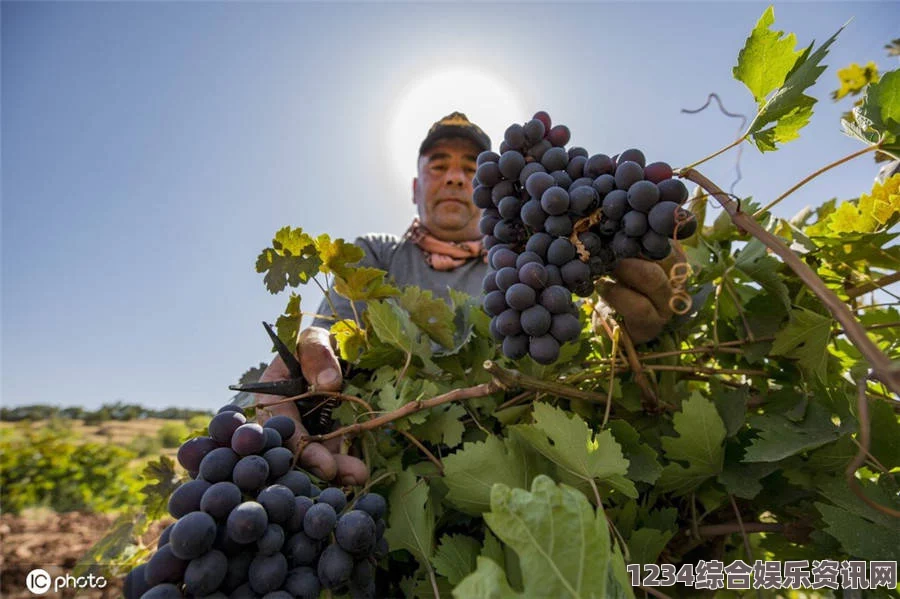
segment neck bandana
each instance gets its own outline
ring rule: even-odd
[[[416,217],[404,235],[404,239],[411,241],[423,251],[426,263],[432,268],[439,271],[449,271],[461,266],[471,259],[480,257],[487,263],[487,254],[481,241],[468,241],[458,242],[441,240],[431,234]]]

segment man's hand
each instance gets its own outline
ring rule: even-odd
[[[298,353],[303,375],[310,384],[314,384],[317,390],[328,391],[341,391],[342,381],[340,366],[331,346],[328,332],[323,328],[311,327],[301,332],[298,338]],[[342,439],[338,438],[321,443],[311,443],[306,446],[299,460],[300,465],[322,479],[330,481],[336,479],[343,485],[363,485],[368,479],[369,473],[365,464],[357,458],[339,453]],[[297,425],[297,430],[287,443],[289,448],[295,452],[299,449],[301,436],[309,434],[302,423],[298,408],[294,402],[286,402],[258,412],[260,424],[273,415],[284,415],[293,419]],[[282,359],[277,355],[261,376],[260,383],[289,379],[290,374]],[[282,397],[260,394],[255,396],[259,405],[283,401]]]
[[[669,302],[673,292],[669,279],[669,270],[676,262],[685,262],[685,257],[674,249],[669,258],[659,262],[636,258],[622,259],[613,274],[616,282],[601,289],[600,293],[608,305],[623,317],[625,329],[635,344],[643,343],[656,337],[673,315]]]

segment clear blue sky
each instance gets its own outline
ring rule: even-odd
[[[506,116],[504,124],[524,121],[541,108],[573,130],[573,142],[595,153],[641,147],[650,159],[684,165],[732,141],[738,124],[715,111],[689,117],[678,110],[701,105],[709,92],[719,92],[730,111],[752,113],[752,97],[730,74],[739,50],[766,3],[413,4],[2,2],[2,403],[8,406],[37,402],[90,407],[118,400],[159,408],[172,405],[214,409],[231,397],[227,387],[247,368],[271,356],[260,321],[276,319],[288,296],[270,296],[254,268],[255,257],[283,224],[347,238],[374,231],[402,233],[414,213],[410,198],[413,157],[405,174],[396,172],[386,131],[406,88],[426,73],[469,64],[502,82],[526,112]],[[896,2],[776,4],[776,26],[798,34],[798,44],[822,41],[853,16],[825,61],[829,68],[811,94],[819,98],[812,124],[780,152],[763,156],[747,144],[737,193],[767,201],[813,170],[860,147],[840,134],[839,115],[850,103],[833,104],[827,93],[836,86],[835,68],[874,59],[882,70],[897,68],[882,47],[899,34],[900,6]],[[784,217],[831,197],[850,198],[870,188],[876,169],[865,157],[814,182],[775,210]],[[733,177],[733,153],[702,170],[726,188]],[[303,309],[315,310],[321,295],[303,288]],[[436,104],[432,121],[449,111]],[[498,144],[503,128],[487,131]],[[457,106],[470,115],[485,107]]]

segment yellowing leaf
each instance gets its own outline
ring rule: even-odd
[[[366,346],[366,338],[365,331],[359,328],[355,321],[345,320],[334,322],[330,331],[336,338],[341,356],[344,360],[351,361],[356,361],[360,351]]]
[[[852,95],[857,95],[870,83],[877,82],[879,78],[877,66],[872,60],[864,68],[856,63],[852,63],[848,66],[842,69],[838,69],[836,74],[840,82],[840,88],[832,93],[832,99],[838,100],[849,94]]]
[[[341,295],[353,301],[363,300],[380,299],[396,295],[400,291],[395,287],[385,282],[386,271],[370,267],[363,267],[351,268],[347,267],[342,274],[335,277],[334,290]]]
[[[354,264],[363,258],[364,252],[361,248],[353,244],[345,242],[343,239],[335,239],[333,242],[327,234],[322,234],[315,240],[315,244],[323,264],[321,270],[327,273],[332,272],[339,275],[346,275],[349,264]]]
[[[288,285],[295,287],[301,283],[305,283],[319,272],[321,261],[312,238],[303,232],[301,228],[284,227],[275,233],[272,248],[265,248],[258,257],[256,263],[256,270],[260,273],[266,273],[264,281],[268,290],[274,294],[280,292]]]

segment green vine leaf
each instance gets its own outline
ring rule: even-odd
[[[360,301],[387,298],[398,294],[399,290],[394,286],[385,282],[386,272],[377,268],[367,267],[359,267],[351,268],[347,267],[340,275],[335,277],[334,290],[342,296],[353,301]]]
[[[802,93],[814,84],[825,68],[819,64],[825,57],[829,47],[843,28],[839,30],[813,52],[813,43],[802,51],[794,51],[797,36],[770,29],[774,22],[774,9],[770,6],[766,10],[751,33],[739,54],[738,63],[733,70],[734,77],[748,87],[759,107],[758,112],[745,135],[750,136],[761,151],[775,151],[778,143],[784,143],[799,137],[799,132],[809,121],[816,100]]]
[[[318,273],[321,261],[313,239],[300,228],[294,229],[287,226],[276,232],[271,248],[265,248],[257,258],[256,269],[258,273],[266,273],[264,279],[265,284],[270,293],[274,294],[280,292],[287,286],[295,287],[302,283],[305,283]]]
[[[833,321],[830,317],[820,315],[802,307],[797,307],[791,311],[790,320],[787,326],[776,335],[771,351],[771,355],[781,355],[798,360],[800,366],[805,372],[823,382],[827,379],[828,344],[831,337],[831,328]]]
[[[882,149],[893,154],[895,157],[900,156],[900,69],[886,72],[879,81],[868,85],[862,104],[853,109],[853,121],[846,119],[842,121],[845,133],[866,143],[882,143]]]
[[[277,318],[275,325],[276,334],[283,343],[289,348],[295,348],[297,338],[302,320],[301,307],[301,295],[292,292],[290,296],[286,307],[284,313]],[[276,351],[273,345],[272,352]]]
[[[143,472],[143,476],[149,481],[141,490],[145,496],[144,505],[147,516],[151,521],[156,520],[168,514],[168,499],[181,482],[174,468],[174,461],[166,456],[160,456],[159,460],[149,462]]]
[[[405,286],[395,300],[409,314],[412,321],[432,339],[446,348],[451,348],[454,344],[454,314],[447,302],[440,298],[435,298],[432,291],[413,286]]]
[[[443,536],[432,560],[435,571],[446,578],[452,585],[456,585],[464,578],[476,569],[476,561],[481,548],[479,541],[469,536],[456,534]]]
[[[658,485],[661,489],[682,495],[696,488],[708,479],[722,472],[724,457],[724,441],[726,437],[725,425],[712,402],[696,392],[682,404],[682,411],[674,415],[674,428],[680,437],[662,437],[662,444],[667,458],[673,462],[664,468]],[[687,467],[682,466],[674,461],[687,462]]]
[[[435,521],[433,507],[430,500],[428,483],[423,479],[419,479],[411,472],[405,470],[399,473],[388,498],[390,509],[388,527],[384,535],[392,549],[406,549],[422,564],[427,563],[432,557],[434,550],[434,537]]]
[[[743,462],[776,462],[802,452],[810,450],[835,441],[848,432],[848,425],[836,426],[831,420],[830,414],[817,403],[810,402],[807,407],[805,416],[800,423],[793,422],[781,414],[773,413],[751,416],[749,420],[751,427],[757,431],[757,436],[746,450]]]

